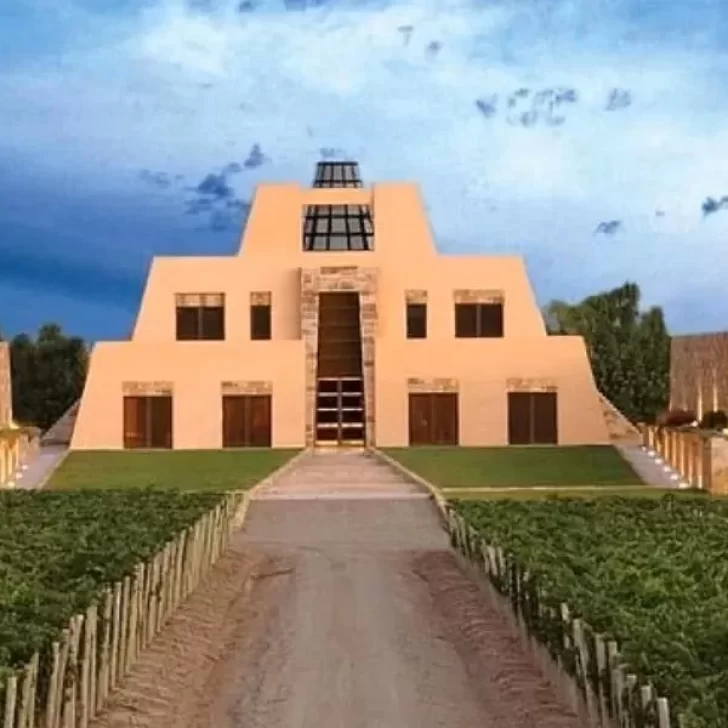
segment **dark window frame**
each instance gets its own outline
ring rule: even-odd
[[[250,304],[250,338],[257,341],[272,340],[272,308],[271,304]]]
[[[225,308],[224,304],[220,306],[176,306],[176,341],[225,341]],[[185,317],[190,318],[185,321]]]
[[[427,339],[428,328],[427,303],[408,303],[406,305],[406,339]]]
[[[503,301],[495,303],[455,303],[455,338],[504,338],[505,314]]]
[[[354,162],[341,161],[335,162],[327,161],[329,162],[318,162],[316,169],[316,174],[313,186],[315,188],[359,188],[363,187],[363,183],[360,177],[358,163]]]
[[[368,205],[336,204],[306,205],[303,221],[303,249],[307,252],[368,252],[374,250],[374,231],[371,210]]]

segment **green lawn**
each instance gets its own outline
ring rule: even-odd
[[[48,482],[47,489],[118,489],[141,488],[152,485],[162,488],[217,491],[249,488],[278,468],[296,454],[297,450],[259,449],[240,450],[162,451],[121,451],[71,452]]]
[[[461,488],[510,486],[515,487],[543,486],[636,485],[643,482],[613,446],[592,446],[546,447],[516,447],[469,448],[465,447],[428,447],[385,449],[385,453],[412,471],[439,487]]]

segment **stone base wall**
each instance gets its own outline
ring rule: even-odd
[[[710,334],[672,337],[671,342],[670,383],[670,407],[692,410],[699,419],[705,412],[716,409],[728,410],[728,331]]]
[[[8,342],[0,342],[0,429],[10,423],[12,419],[12,396],[11,381],[10,358],[10,350]]]

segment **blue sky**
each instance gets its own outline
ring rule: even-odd
[[[150,257],[156,254],[225,254],[235,251],[250,194],[258,182],[294,180],[309,184],[316,160],[339,155],[359,160],[365,180],[417,180],[428,205],[439,248],[446,252],[523,253],[539,300],[580,298],[631,279],[642,287],[644,303],[663,305],[673,334],[728,328],[728,205],[728,18],[723,1],[545,0],[2,0],[0,7],[0,328],[7,336],[56,319],[69,331],[92,339],[125,337],[131,328]]]

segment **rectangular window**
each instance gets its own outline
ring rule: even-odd
[[[406,308],[407,322],[407,339],[423,339],[427,338],[427,304],[423,303],[408,303]]]
[[[225,310],[222,295],[209,296],[215,303],[198,303],[206,296],[202,295],[186,296],[196,302],[192,304],[186,302],[182,305],[178,302],[176,309],[176,339],[180,341],[201,340],[225,340]]]
[[[223,448],[252,447],[270,447],[272,439],[271,404],[271,395],[223,395],[222,401],[223,411]]]
[[[125,449],[171,449],[173,440],[172,433],[172,396],[123,396],[123,445]]]
[[[557,392],[509,392],[508,397],[508,442],[512,445],[548,444],[558,444],[558,423]]]
[[[503,309],[503,303],[455,304],[455,334],[457,338],[499,338],[504,336]]]
[[[271,305],[254,304],[250,308],[250,332],[252,340],[271,340]]]
[[[308,205],[305,210],[303,222],[303,250],[308,251],[366,251],[373,250],[373,221],[371,208],[367,205]]]

